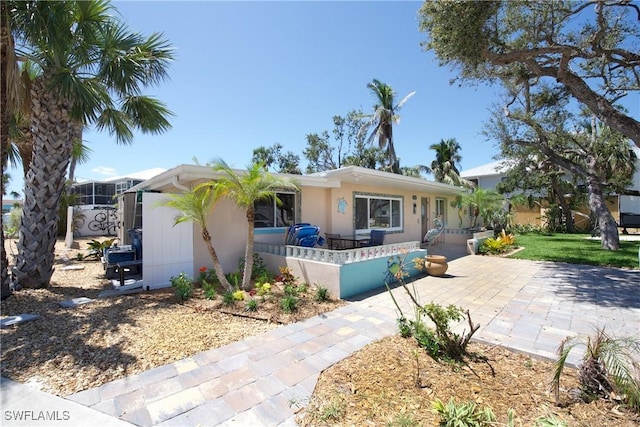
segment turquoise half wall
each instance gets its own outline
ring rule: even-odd
[[[397,256],[385,257],[346,264],[340,266],[340,299],[348,298],[353,296],[380,288],[384,288],[385,281],[389,281],[389,265],[394,262],[398,262],[398,256]],[[410,277],[425,274],[425,272],[415,269],[413,259],[419,257],[426,257],[427,251],[423,249],[404,254],[399,256],[399,259],[403,261],[406,270]]]

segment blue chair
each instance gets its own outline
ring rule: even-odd
[[[384,244],[385,234],[386,234],[386,230],[371,230],[370,235],[370,239],[367,241],[362,243],[361,246],[367,246],[365,247],[374,246],[379,246]]]

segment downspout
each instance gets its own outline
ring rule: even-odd
[[[177,175],[172,178],[172,185],[178,189],[185,191],[189,191],[191,189],[178,182],[178,177]]]

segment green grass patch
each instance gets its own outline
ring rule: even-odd
[[[640,241],[620,241],[620,249],[616,251],[603,250],[599,239],[588,239],[589,235],[585,234],[549,234],[528,233],[516,235],[516,245],[526,248],[508,257],[510,258],[562,262],[577,264],[620,267],[639,269],[638,251],[640,246]]]

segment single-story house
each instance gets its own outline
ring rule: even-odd
[[[443,238],[448,244],[457,243],[464,246],[471,233],[466,230],[448,228],[449,224],[458,225],[457,211],[449,205],[463,190],[457,187],[413,177],[399,175],[353,166],[308,175],[287,175],[296,181],[300,191],[284,191],[277,194],[283,203],[277,206],[273,200],[256,204],[255,237],[254,250],[262,256],[269,268],[276,272],[279,266],[289,266],[303,281],[324,285],[334,296],[344,298],[382,285],[388,257],[397,254],[424,255],[426,251],[420,247],[425,234],[434,224],[434,218],[442,218],[445,228]],[[167,286],[171,277],[183,272],[197,278],[199,267],[211,267],[210,256],[202,239],[199,225],[190,222],[174,225],[175,209],[160,205],[169,193],[179,193],[200,183],[217,179],[217,174],[211,167],[196,165],[180,165],[156,176],[126,191],[118,200],[122,223],[120,239],[123,244],[129,243],[126,229],[142,229],[143,264],[142,270],[145,289]],[[245,215],[232,200],[222,199],[213,210],[207,223],[213,242],[225,272],[237,272],[239,259],[243,256],[246,244],[247,226]],[[289,226],[298,223],[310,223],[320,227],[322,237],[326,232],[345,236],[368,235],[375,229],[386,230],[384,244],[376,247],[338,251],[323,247],[305,248],[285,245],[285,234]]]

